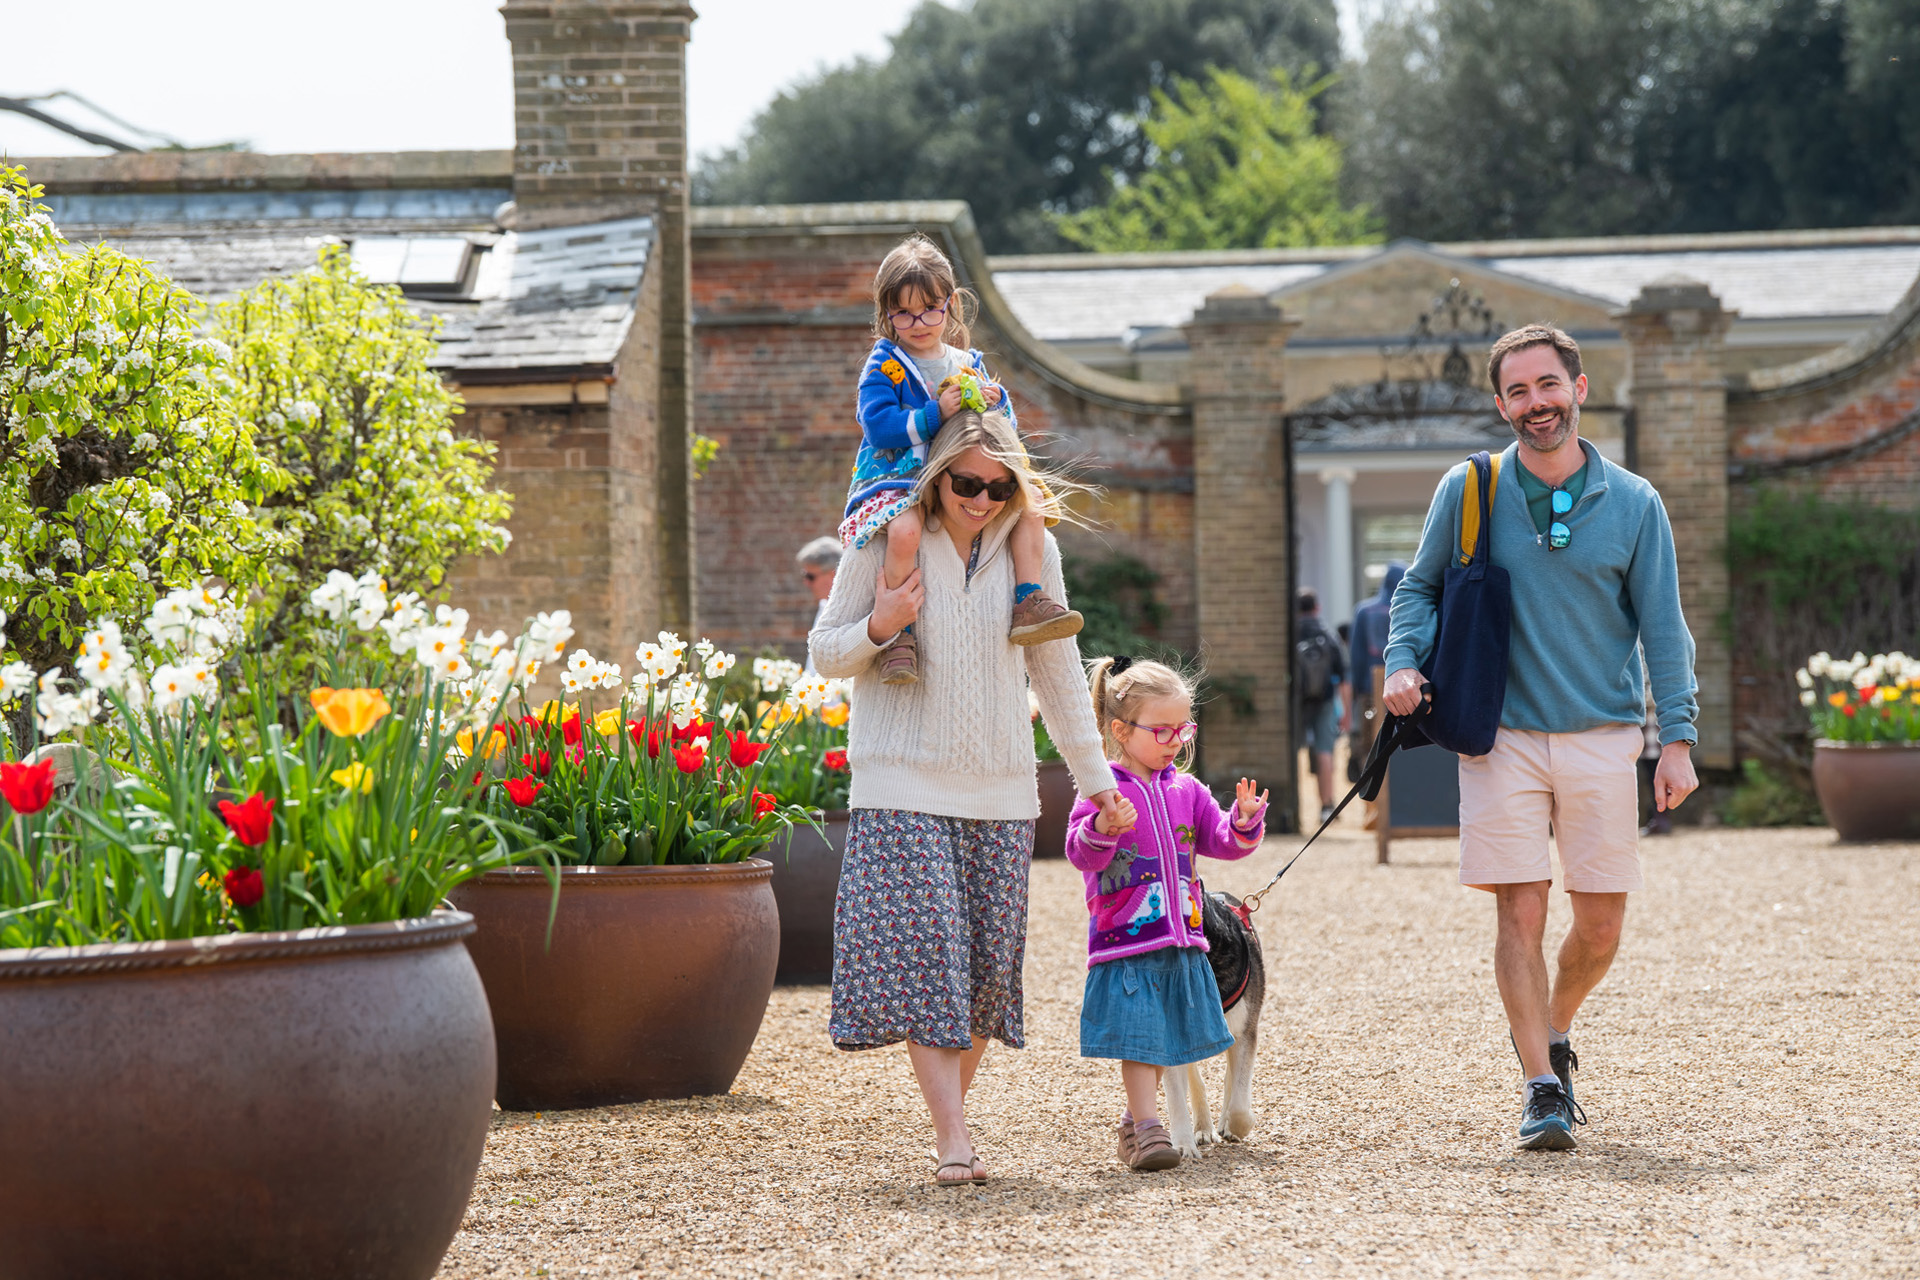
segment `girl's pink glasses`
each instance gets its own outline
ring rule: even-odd
[[[1168,745],[1177,741],[1183,745],[1192,741],[1197,733],[1197,722],[1188,721],[1176,726],[1148,726],[1129,721],[1121,721],[1129,726],[1151,732],[1157,744]]]

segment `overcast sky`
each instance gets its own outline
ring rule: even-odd
[[[24,97],[68,89],[132,124],[196,146],[238,139],[263,152],[364,151],[508,148],[513,142],[510,59],[496,0],[330,0],[324,7],[279,0],[67,0],[63,3],[9,4],[0,97]],[[732,143],[781,87],[857,56],[882,57],[911,6],[874,0],[693,0],[699,13],[689,51],[689,135],[696,154]],[[0,152],[17,156],[104,152],[11,112],[0,112]],[[52,114],[125,138],[128,131],[69,102],[44,104]],[[1382,0],[1339,0],[1349,45],[1355,11]]]

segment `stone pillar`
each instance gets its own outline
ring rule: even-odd
[[[1223,693],[1203,709],[1203,766],[1207,782],[1218,787],[1246,774],[1272,789],[1274,809],[1296,819],[1297,796],[1290,690],[1295,556],[1291,538],[1292,460],[1284,420],[1284,352],[1289,335],[1297,326],[1261,293],[1239,285],[1212,294],[1184,327],[1191,353],[1195,493],[1194,524],[1198,632],[1207,669]],[[1233,705],[1251,699],[1251,715]]]
[[[1330,630],[1352,620],[1354,605],[1354,561],[1351,490],[1358,473],[1350,468],[1326,468],[1318,474],[1325,488],[1325,507],[1327,531],[1327,588],[1322,605],[1323,618]]]
[[[1724,622],[1731,595],[1726,550],[1729,499],[1725,361],[1725,336],[1735,313],[1725,310],[1704,283],[1672,276],[1647,285],[1625,310],[1616,314],[1631,349],[1631,398],[1637,470],[1661,493],[1675,536],[1683,607],[1695,642],[1700,711],[1696,765],[1727,771],[1734,767],[1732,660]]]
[[[656,219],[656,249],[646,274],[659,280],[655,481],[658,614],[662,626],[687,634],[695,629],[693,581],[690,253],[685,112],[685,48],[695,11],[677,0],[511,0],[501,8],[513,57],[516,128],[513,225],[517,228],[557,227],[642,216]]]

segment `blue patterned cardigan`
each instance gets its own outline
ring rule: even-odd
[[[928,386],[912,358],[893,341],[877,340],[865,363],[858,386],[856,417],[862,433],[844,515],[851,515],[864,501],[889,490],[910,490],[916,486],[932,440],[939,428],[937,390]],[[963,363],[987,385],[999,386],[988,377],[981,351],[968,349]],[[1013,423],[1012,403],[1002,386],[1000,408]]]

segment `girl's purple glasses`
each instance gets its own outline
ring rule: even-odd
[[[902,310],[888,312],[888,318],[896,330],[903,330],[918,325],[933,326],[943,324],[946,313],[950,305],[950,301],[921,312]]]
[[[1188,721],[1176,726],[1148,726],[1129,721],[1121,721],[1128,726],[1152,732],[1156,744],[1167,745],[1177,741],[1183,745],[1192,741],[1197,732],[1197,722]]]

